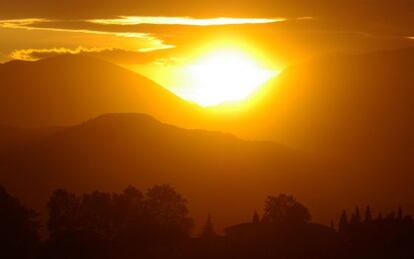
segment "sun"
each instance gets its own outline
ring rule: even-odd
[[[277,71],[265,68],[259,64],[259,62],[243,51],[230,49],[222,49],[209,52],[196,60],[192,63],[186,66],[185,71],[189,85],[191,85],[190,89],[186,91],[184,98],[188,99],[203,106],[213,106],[228,102],[233,102],[245,99],[253,93],[262,85],[271,78],[277,74]]]

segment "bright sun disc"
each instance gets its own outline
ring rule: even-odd
[[[188,92],[186,98],[204,106],[212,106],[227,102],[232,102],[242,100],[246,98],[254,92],[269,79],[277,74],[276,72],[263,68],[251,57],[242,52],[229,50],[222,50],[213,52],[205,56],[187,67],[186,72],[189,78],[192,87],[190,92]]]

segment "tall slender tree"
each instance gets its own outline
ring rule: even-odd
[[[29,258],[32,254],[39,240],[38,229],[39,226],[36,212],[23,206],[19,200],[8,193],[4,188],[0,186],[0,258]]]
[[[351,225],[357,225],[361,223],[361,219],[360,210],[358,206],[356,206],[355,211],[352,215],[351,218]]]
[[[383,222],[383,216],[381,212],[378,214],[377,221],[381,222],[382,220]]]
[[[260,218],[256,210],[255,209],[253,216],[252,223],[256,224],[260,223]]]
[[[216,231],[215,233],[214,227],[211,216],[209,214],[208,216],[205,225],[203,227],[200,237],[205,238],[210,238],[216,236]]]
[[[311,220],[311,216],[308,209],[294,198],[293,196],[284,194],[280,194],[279,196],[268,196],[268,197],[265,203],[264,215],[263,216],[263,221],[267,223],[278,224],[292,224],[294,225],[307,223]]]
[[[397,216],[397,220],[402,221],[403,219],[403,212],[401,207],[399,207],[398,210]]]
[[[346,232],[348,229],[349,225],[347,212],[344,209],[343,211],[340,218],[338,226],[339,230],[339,232]]]
[[[368,223],[372,221],[372,215],[371,210],[369,204],[366,208],[365,212],[365,216],[364,221],[366,223]]]

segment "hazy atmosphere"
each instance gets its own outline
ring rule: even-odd
[[[0,258],[7,258],[285,258],[414,258],[414,174],[414,4],[413,0],[377,1],[371,0],[339,1],[316,0],[266,1],[134,1],[128,0],[108,1],[0,0],[0,233]]]

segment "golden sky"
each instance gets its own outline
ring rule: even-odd
[[[112,1],[105,0],[97,2],[90,0],[61,1],[43,0],[1,0],[0,5],[0,63],[13,59],[36,60],[63,53],[86,53],[124,66],[144,74],[168,88],[179,87],[181,80],[179,76],[181,67],[192,63],[203,52],[216,48],[234,47],[253,54],[265,68],[276,72],[288,65],[318,54],[334,52],[359,52],[398,47],[410,46],[414,44],[414,2],[410,0],[378,1],[371,0],[341,1],[316,0],[312,1],[299,0],[285,1],[210,1],[206,2],[165,0],[139,1],[126,0]]]

